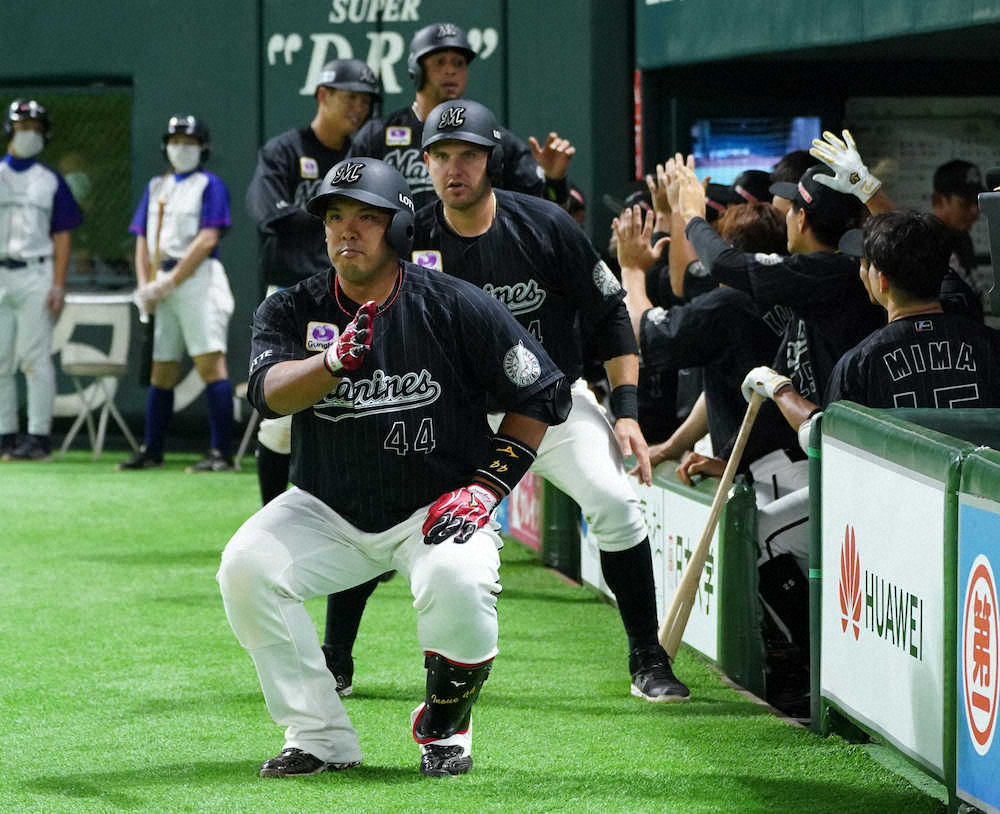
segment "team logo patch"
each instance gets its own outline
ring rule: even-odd
[[[305,344],[307,350],[314,351],[318,351],[325,350],[331,346],[339,335],[339,330],[336,325],[325,322],[310,321],[307,326]]]
[[[457,106],[455,107],[446,109],[441,114],[438,124],[438,129],[452,129],[460,127],[465,123],[464,115],[466,110],[465,106]]]
[[[411,255],[411,261],[415,264],[422,267],[435,269],[441,271],[443,270],[443,265],[441,252],[436,250],[421,250],[417,251],[413,251]]]
[[[504,372],[513,383],[519,387],[525,387],[537,381],[541,373],[540,364],[537,357],[520,342],[508,350],[503,360]]]
[[[357,162],[344,162],[338,166],[333,173],[330,183],[335,186],[341,184],[353,184],[358,182],[361,178],[364,164]]]
[[[412,142],[412,131],[410,127],[400,126],[391,126],[386,129],[385,138],[385,142],[387,146],[409,146]]]
[[[441,39],[453,37],[457,37],[459,32],[458,28],[454,24],[448,23],[438,24],[437,30],[435,35],[437,39]]]
[[[300,168],[300,176],[305,179],[315,179],[319,177],[319,170],[318,163],[314,158],[306,156],[301,156],[299,160]]]
[[[603,260],[598,260],[593,269],[592,273],[593,281],[602,294],[606,296],[612,295],[620,291],[621,287],[608,266]]]

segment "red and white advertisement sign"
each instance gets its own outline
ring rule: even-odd
[[[541,550],[542,540],[542,492],[543,480],[529,471],[517,485],[508,497],[509,526],[511,534],[527,545],[537,550]]]
[[[974,560],[965,591],[961,644],[961,675],[964,714],[974,748],[979,755],[985,755],[990,749],[996,730],[998,691],[1000,684],[1000,643],[998,639],[997,602],[996,582],[989,560],[981,554]]]

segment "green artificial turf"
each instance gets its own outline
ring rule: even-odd
[[[0,812],[575,812],[930,812],[941,805],[877,764],[859,747],[789,726],[722,684],[713,671],[686,651],[677,658],[677,673],[691,686],[694,701],[656,706],[628,696],[624,636],[615,610],[586,589],[571,585],[541,566],[533,552],[510,542],[502,554],[501,651],[474,715],[474,769],[464,778],[424,779],[417,770],[418,752],[408,733],[410,711],[423,696],[423,670],[409,594],[401,577],[381,586],[368,607],[356,652],[355,694],[345,702],[365,749],[364,765],[356,770],[293,780],[258,779],[258,763],[280,751],[283,734],[267,715],[251,662],[229,630],[214,578],[220,553],[230,535],[258,506],[254,473],[186,475],[181,468],[195,457],[174,456],[163,470],[115,473],[111,464],[125,456],[110,453],[94,464],[85,453],[71,453],[66,460],[45,464],[0,463],[0,528],[2,533],[0,711]],[[324,602],[309,602],[314,618],[322,619]]]

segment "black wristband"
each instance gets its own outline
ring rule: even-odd
[[[611,410],[615,419],[626,418],[638,420],[638,408],[637,385],[625,384],[617,386],[613,389],[610,396]]]
[[[506,496],[523,477],[535,460],[536,451],[519,441],[507,435],[497,434],[492,439],[488,462],[477,470],[477,479],[497,494],[498,500]]]

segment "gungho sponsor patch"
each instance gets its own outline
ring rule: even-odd
[[[412,131],[410,127],[402,126],[391,126],[386,129],[385,138],[385,142],[387,146],[409,146],[412,141]]]
[[[417,250],[412,252],[411,257],[411,261],[415,264],[422,267],[435,269],[441,271],[443,270],[443,265],[441,252],[436,250]]]
[[[310,321],[307,326],[305,345],[307,350],[314,351],[326,350],[334,343],[339,335],[339,330],[336,325],[325,322]]]
[[[539,361],[535,354],[525,347],[522,343],[518,341],[518,344],[510,348],[505,355],[503,362],[504,372],[513,383],[519,387],[525,387],[532,384],[538,380],[541,371]]]
[[[300,168],[300,176],[305,179],[317,179],[319,176],[319,170],[318,163],[314,158],[306,156],[301,156],[299,160]]]
[[[594,283],[604,296],[608,296],[613,295],[622,289],[611,270],[603,260],[598,260],[593,269],[592,275]]]

